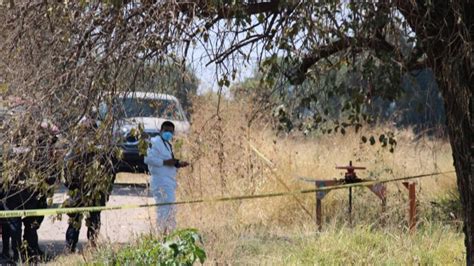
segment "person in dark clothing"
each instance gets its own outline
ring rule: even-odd
[[[23,219],[19,217],[8,218],[8,228],[11,239],[11,243],[13,251],[13,259],[17,262],[20,258],[22,254],[24,259],[35,257],[44,257],[44,252],[40,249],[37,230],[39,229],[41,224],[44,219],[44,216],[23,217]],[[23,186],[21,181],[16,184],[10,186],[6,199],[5,209],[12,210],[42,209],[47,207],[47,198],[45,194],[32,188],[27,188]],[[24,228],[23,240],[26,242],[25,249],[22,249],[22,241],[21,237],[22,229],[22,223]]]
[[[4,259],[10,259],[10,231],[8,221],[7,219],[0,219],[0,226],[2,237],[2,252],[1,257]],[[3,171],[3,147],[0,146],[0,181],[1,179],[0,186],[0,211],[1,211],[5,210],[6,196],[3,185],[4,185],[4,181],[2,176],[1,175]]]
[[[3,258],[10,259],[10,232],[8,224],[6,220],[5,221],[1,221],[0,223],[2,234],[2,255],[1,255]]]
[[[35,140],[36,145],[30,148],[20,147],[13,148],[9,153],[9,159],[13,165],[25,160],[29,163],[23,165],[22,169],[16,169],[16,172],[11,172],[15,175],[8,180],[9,184],[8,191],[5,192],[5,209],[10,210],[17,210],[38,209],[47,208],[47,196],[52,194],[53,185],[56,181],[58,172],[54,167],[53,158],[53,146],[58,139],[46,128],[41,127]],[[26,260],[33,258],[42,258],[44,253],[39,246],[37,232],[45,216],[35,216],[22,218],[18,217],[8,218],[8,227],[11,239],[11,244],[13,251],[13,259],[17,262],[20,258],[20,254]],[[25,249],[22,249],[22,241],[21,236],[23,223],[24,229],[23,239],[25,242]],[[49,189],[45,190],[36,184],[47,184]]]
[[[114,169],[113,165],[106,155],[97,150],[97,147],[80,147],[79,143],[66,157],[65,170],[66,180],[65,184],[69,191],[69,199],[65,202],[64,206],[69,207],[105,206],[111,192],[114,180]],[[66,244],[68,249],[72,252],[76,251],[83,215],[80,213],[69,214],[68,227],[66,233]],[[97,237],[99,233],[101,224],[100,211],[90,212],[85,220],[87,228],[87,237],[91,245],[95,246]],[[85,120],[80,126],[92,135],[96,128],[96,124],[89,120]]]
[[[5,259],[11,259],[10,250],[10,232],[9,228],[8,223],[2,221],[1,223],[2,231],[2,252],[1,257]]]
[[[10,231],[7,219],[0,219],[0,224],[2,236],[2,252],[1,257],[5,259],[10,259]],[[0,211],[5,210],[4,204],[5,194],[0,186]]]
[[[39,247],[37,230],[38,230],[45,216],[34,216],[22,218],[18,217],[8,218],[4,228],[6,228],[9,236],[11,237],[11,246],[13,250],[13,258],[16,262],[20,259],[20,255],[23,253],[25,259],[37,256],[41,257],[44,255],[43,251]],[[46,197],[40,193],[30,189],[20,188],[17,186],[11,186],[7,195],[6,200],[5,209],[10,210],[42,209],[47,207],[46,201]],[[9,254],[9,247],[5,238],[3,241],[3,248],[4,254]],[[24,227],[23,239],[26,244],[26,249],[22,250],[22,240],[21,236],[22,230],[22,223]]]
[[[36,141],[35,153],[33,157],[34,161],[31,163],[27,178],[31,178],[36,175],[41,176],[42,182],[48,186],[47,190],[41,190],[37,188],[28,188],[24,190],[27,193],[28,197],[25,202],[25,209],[43,209],[47,208],[47,196],[54,194],[54,184],[57,182],[59,173],[55,166],[55,161],[56,151],[54,147],[58,140],[55,134],[57,129],[53,129],[55,126],[43,121],[40,126],[38,131],[39,135]],[[43,257],[44,253],[40,248],[37,230],[39,229],[41,224],[45,217],[43,216],[24,217],[22,220],[24,227],[23,239],[26,244],[26,256],[29,257],[38,256]]]
[[[22,219],[23,225],[24,226],[23,239],[27,245],[26,246],[26,253],[27,257],[31,257],[36,256],[43,257],[44,253],[39,246],[39,242],[37,230],[40,228],[41,224],[44,219],[44,216],[33,216],[31,217],[26,217]],[[26,204],[25,209],[43,209],[47,208],[47,197],[37,192],[30,192],[31,198]]]
[[[22,174],[18,174],[17,170],[22,170],[20,169],[15,169],[8,174],[3,173],[5,164],[7,169],[12,169],[18,164],[17,162],[22,159],[22,155],[25,153],[26,149],[19,149],[15,147],[15,144],[9,143],[11,145],[2,146],[2,204],[3,210],[11,210],[24,209],[24,202],[23,198],[27,198],[23,190],[22,186],[25,182],[25,176]],[[3,230],[8,231],[8,236],[11,240],[11,246],[13,253],[13,259],[18,262],[20,256],[22,225],[21,217],[4,218],[4,223]],[[2,235],[3,253],[9,255],[10,246],[5,235],[5,240]]]
[[[66,243],[67,247],[71,252],[75,252],[77,246],[83,215],[79,213],[69,214],[69,224],[66,233]],[[100,215],[100,211],[95,211],[93,212],[89,212],[89,215],[85,218],[87,229],[87,237],[91,245],[95,246],[97,237],[100,231],[101,222]],[[97,192],[99,196],[97,201],[86,202],[88,200],[84,200],[84,196],[80,196],[71,204],[67,207],[76,207],[99,206],[105,206],[107,201],[107,196],[105,193]]]
[[[11,247],[13,251],[13,260],[18,261],[20,258],[20,254],[22,242],[21,236],[22,232],[22,221],[21,217],[13,217],[7,219],[7,223],[9,232],[11,239]],[[29,201],[28,200],[29,196],[25,189],[18,188],[18,185],[11,185],[6,195],[6,200],[5,209],[10,210],[24,210],[26,206],[25,202]]]

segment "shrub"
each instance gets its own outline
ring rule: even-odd
[[[196,229],[184,229],[176,231],[169,235],[161,239],[152,236],[148,236],[141,239],[137,243],[130,245],[124,247],[115,252],[101,253],[107,254],[105,258],[103,257],[96,259],[101,263],[116,265],[191,265],[198,261],[203,264],[206,258],[206,254],[202,246],[202,240]]]

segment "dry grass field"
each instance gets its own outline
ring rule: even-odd
[[[294,197],[282,197],[219,203],[187,205],[178,206],[178,226],[197,228],[203,236],[204,246],[208,256],[207,264],[265,264],[269,265],[312,264],[465,264],[463,237],[460,227],[460,219],[457,215],[456,185],[454,173],[415,180],[418,199],[418,225],[416,233],[410,234],[407,229],[408,193],[400,182],[387,184],[388,194],[387,210],[382,216],[379,199],[364,187],[354,189],[353,212],[353,224],[349,225],[347,217],[347,190],[332,191],[323,199],[324,230],[317,232],[314,220],[315,194],[307,194]],[[385,126],[365,127],[358,133],[349,130],[344,136],[340,134],[304,136],[300,133],[288,134],[276,134],[265,119],[257,119],[249,126],[248,120],[254,109],[248,103],[222,101],[217,114],[215,98],[203,96],[195,100],[191,134],[174,146],[179,157],[192,162],[192,167],[181,170],[178,176],[178,200],[238,195],[249,195],[280,191],[312,188],[312,184],[301,181],[299,177],[326,179],[343,178],[343,172],[335,169],[335,165],[346,165],[351,159],[355,165],[366,166],[367,170],[358,172],[361,178],[387,179],[420,174],[453,170],[451,153],[448,141],[413,134],[410,130],[399,130]],[[391,153],[377,143],[373,146],[360,142],[362,135],[377,135],[389,130],[394,132],[398,142],[395,152]],[[249,147],[249,141],[274,164],[273,170]]]

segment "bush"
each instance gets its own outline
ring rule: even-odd
[[[115,252],[103,252],[102,257],[97,259],[100,263],[116,265],[191,265],[198,261],[203,264],[206,258],[206,254],[204,250],[201,246],[202,242],[201,238],[196,229],[184,229],[176,231],[162,239],[157,239],[151,236],[144,237],[135,244],[124,247]]]

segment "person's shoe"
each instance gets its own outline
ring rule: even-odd
[[[2,250],[1,256],[9,256],[10,258],[10,255],[9,248],[5,248],[4,246],[3,252]]]
[[[13,261],[18,262],[20,259],[20,254],[17,250],[15,253],[15,250],[12,258]]]
[[[44,251],[43,251],[39,248],[35,248],[34,251],[33,250],[35,256],[37,256],[44,257],[45,255]]]
[[[36,263],[41,262],[41,261],[44,256],[44,252],[38,247],[26,247],[22,253],[22,260],[27,262]]]
[[[93,248],[97,248],[97,243],[95,239],[91,239],[88,241],[89,247]]]
[[[3,265],[17,265],[17,261],[14,260],[12,256],[8,253],[3,253],[1,254],[0,255],[0,264]]]
[[[8,253],[10,252],[4,252],[0,254],[0,259],[5,260],[11,260],[12,258],[12,256]]]
[[[74,253],[75,253],[77,244],[76,243],[67,241],[66,244],[65,248],[67,252]]]
[[[28,265],[29,263],[36,264],[46,262],[51,259],[51,256],[49,256],[42,251],[41,249],[37,248],[28,248],[28,249],[22,256],[22,261],[26,262]]]

